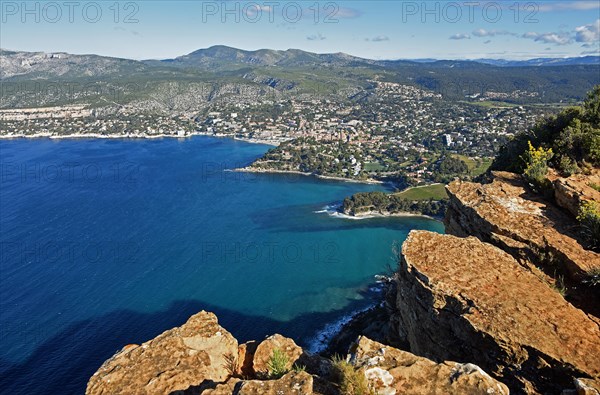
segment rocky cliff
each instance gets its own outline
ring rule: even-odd
[[[219,325],[213,313],[200,312],[182,326],[168,331],[141,345],[129,345],[105,362],[88,382],[87,394],[368,394],[506,394],[510,393],[600,394],[600,301],[598,289],[585,280],[600,270],[600,255],[586,248],[579,235],[578,224],[573,216],[583,201],[599,200],[595,180],[581,176],[566,178],[549,175],[554,196],[544,198],[532,193],[521,177],[510,173],[494,173],[488,184],[454,181],[447,188],[450,200],[446,218],[446,235],[423,231],[412,231],[402,247],[402,255],[386,306],[373,322],[373,315],[363,315],[369,324],[355,324],[336,345],[347,344],[348,334],[375,333],[390,346],[359,335],[343,358],[335,359],[308,353],[291,340],[279,335],[241,344]],[[390,333],[380,336],[389,327]]]
[[[476,363],[519,392],[557,392],[571,385],[573,377],[597,377],[600,373],[600,329],[597,322],[569,303],[543,280],[520,265],[511,255],[474,237],[462,238],[422,231],[413,231],[403,245],[403,256],[398,273],[398,287],[397,302],[400,334],[407,339],[413,353],[435,359],[451,359]]]
[[[350,382],[364,380],[364,385],[380,394],[430,393],[459,394],[508,394],[508,388],[475,365],[447,361],[439,363],[360,337],[345,358],[335,362],[329,359],[307,353],[292,340],[279,335],[273,335],[260,342],[251,342],[239,345],[227,330],[219,326],[215,315],[204,311],[192,316],[183,326],[172,329],[141,345],[128,345],[104,363],[88,382],[86,395],[161,394],[245,395],[262,394],[285,395],[289,394],[308,395],[314,394],[331,395],[351,393],[346,390]],[[282,362],[282,375],[276,376],[274,358],[277,354]]]

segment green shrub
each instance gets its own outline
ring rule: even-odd
[[[544,191],[548,186],[548,181],[546,177],[548,170],[548,162],[553,156],[552,148],[545,149],[542,147],[534,148],[530,141],[528,143],[528,151],[523,155],[523,159],[526,164],[523,174],[533,187],[539,192]]]
[[[289,372],[288,363],[289,365],[289,359],[281,350],[276,348],[273,352],[269,359],[268,364],[268,377],[271,379],[276,379],[280,378],[284,375]]]
[[[578,216],[577,218],[581,225],[584,236],[588,241],[592,249],[598,250],[600,246],[600,206],[594,201],[585,201],[580,206]]]
[[[376,393],[371,389],[369,388],[368,381],[364,375],[363,371],[355,369],[355,367],[344,359],[338,356],[334,356],[332,360],[333,364],[333,368],[334,380],[339,384],[341,393],[345,395],[373,395]]]
[[[537,146],[542,146],[552,148],[554,153],[554,157],[550,165],[560,171],[566,173],[577,172],[577,168],[582,168],[584,163],[588,163],[593,167],[600,167],[600,84],[592,89],[582,106],[568,108],[553,116],[548,117],[531,129],[516,135],[501,148],[491,167],[492,170],[504,170],[522,174],[525,169],[525,162],[518,160],[528,152],[528,141]]]
[[[565,276],[557,276],[555,281],[551,288],[553,288],[564,297],[567,295],[568,290],[565,284],[564,277]]]
[[[581,170],[575,161],[574,161],[570,158],[562,155],[558,161],[558,166],[557,166],[561,171],[562,175],[567,177],[580,172]]]

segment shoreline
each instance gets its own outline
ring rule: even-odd
[[[330,176],[321,175],[308,172],[294,171],[296,170],[259,169],[250,167],[241,168],[233,169],[230,171],[241,172],[255,173],[272,174],[294,174],[318,178],[320,179],[327,180],[339,181],[364,184],[379,185],[385,184],[387,182],[372,179],[362,180],[352,179],[340,177]]]
[[[384,306],[388,292],[392,284],[392,278],[386,275],[377,274],[373,276],[374,281],[367,285],[368,292],[372,295],[370,303],[364,307],[354,310],[342,315],[336,319],[326,323],[321,329],[305,340],[309,351],[316,354],[326,353],[332,349],[335,344],[345,341],[342,339],[347,336],[348,332],[352,332],[354,327],[358,324],[364,324],[363,317],[368,315]]]
[[[113,135],[106,135],[98,133],[80,133],[65,135],[57,135],[49,133],[42,133],[31,135],[0,135],[0,139],[8,140],[15,139],[37,139],[46,138],[55,140],[70,139],[147,139],[170,138],[175,138],[184,139],[196,136],[203,135],[195,132],[191,132],[183,136],[179,136],[175,134],[164,134],[150,135],[146,134],[142,135],[117,134]]]
[[[282,143],[268,140],[245,138],[227,135],[220,135],[197,131],[189,132],[182,136],[175,134],[166,134],[164,133],[152,135],[148,134],[107,134],[95,133],[76,133],[63,135],[59,135],[51,133],[41,133],[12,135],[0,134],[0,140],[25,139],[40,139],[44,138],[56,140],[69,139],[146,139],[173,138],[184,139],[198,136],[202,136],[218,138],[224,138],[254,144],[258,144],[276,146]]]
[[[376,211],[372,211],[356,214],[349,214],[339,211],[337,213],[339,217],[356,220],[365,219],[380,218],[403,217],[421,217],[429,219],[438,221],[442,221],[444,219],[428,215],[419,213],[406,212],[390,213],[388,212],[384,213]]]

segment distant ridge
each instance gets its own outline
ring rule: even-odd
[[[368,99],[377,80],[413,86],[440,93],[448,100],[462,100],[479,96],[491,91],[494,97],[521,103],[536,102],[578,101],[595,85],[600,83],[600,56],[556,59],[544,58],[521,61],[487,59],[471,60],[380,60],[366,59],[342,53],[319,54],[296,49],[279,50],[263,49],[249,51],[222,45],[217,45],[171,59],[157,60],[131,60],[89,54],[77,55],[60,52],[51,53],[4,50],[0,53],[0,79],[4,82],[30,81],[32,86],[64,81],[84,86],[94,82],[102,92],[120,92],[117,98],[119,104],[137,100],[150,100],[155,106],[169,110],[180,102],[194,106],[194,100],[204,103],[225,96],[238,97],[240,92],[247,92],[254,97],[268,93],[279,100],[284,97],[349,99],[358,96]],[[33,95],[21,95],[14,89],[4,95],[1,107],[9,108],[68,102],[66,87],[56,98],[49,89],[39,98]],[[99,106],[114,104],[116,98],[105,95],[96,101]],[[80,100],[89,95],[85,91]]]

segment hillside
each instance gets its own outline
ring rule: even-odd
[[[573,60],[569,63],[561,62],[545,67],[531,67],[526,63],[510,63],[497,66],[473,61],[439,61],[424,63],[409,61],[378,61],[360,58],[341,53],[319,54],[293,49],[282,51],[263,49],[255,51],[246,51],[224,46],[215,46],[172,59],[139,61],[90,55],[76,55],[61,53],[35,53],[0,50],[0,78],[3,82],[3,97],[2,108],[33,107],[70,104],[88,104],[90,99],[80,86],[89,86],[88,90],[100,93],[93,100],[93,104],[100,106],[115,106],[111,92],[119,92],[118,106],[129,105],[139,109],[154,102],[154,110],[183,113],[187,110],[197,111],[216,99],[220,98],[219,87],[230,86],[235,90],[252,92],[247,96],[241,95],[236,102],[252,102],[248,97],[282,100],[301,95],[311,98],[328,97],[335,100],[346,100],[365,90],[369,92],[369,80],[406,84],[441,93],[447,100],[463,100],[469,97],[489,97],[517,103],[546,103],[581,100],[593,85],[599,83],[600,63],[597,59]],[[172,101],[172,92],[176,92],[181,105],[169,106],[166,102]],[[198,99],[198,91],[207,92]]]

